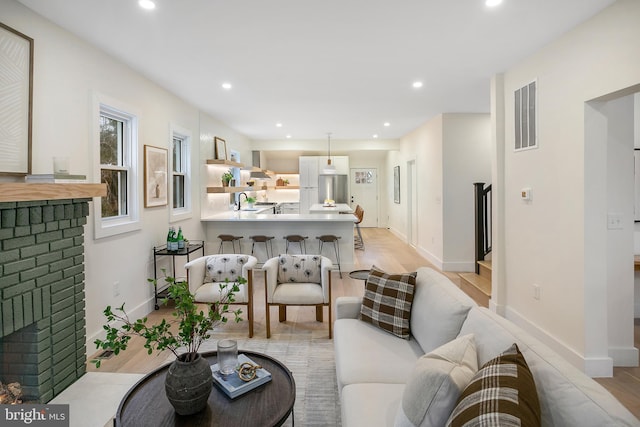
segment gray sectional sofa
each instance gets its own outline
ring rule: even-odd
[[[479,306],[446,277],[430,268],[420,268],[417,273],[415,289],[410,321],[411,339],[404,340],[359,319],[360,308],[362,299],[357,297],[341,297],[337,299],[334,338],[337,380],[340,394],[343,427],[402,426],[411,425],[404,415],[402,401],[405,387],[419,358],[448,342],[468,334],[474,335],[479,367],[494,358],[515,342],[524,356],[534,377],[540,405],[542,426],[598,426],[640,426],[640,422],[605,389],[525,331],[487,309]]]

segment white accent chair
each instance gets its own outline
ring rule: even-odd
[[[332,264],[331,259],[318,255],[291,255],[283,254],[266,261],[263,266],[265,285],[265,306],[267,338],[270,338],[270,306],[279,306],[279,322],[286,322],[286,306],[316,306],[316,321],[323,322],[323,306],[328,306],[329,339],[332,338],[331,278]]]
[[[247,315],[249,326],[249,338],[253,337],[254,312],[253,307],[253,276],[252,271],[258,260],[253,256],[241,254],[220,254],[204,256],[189,262],[185,266],[190,293],[194,295],[196,302],[207,303],[219,302],[221,295],[221,286],[226,284],[225,279],[228,279],[230,285],[237,281],[238,277],[243,277],[248,283],[239,285],[239,291],[234,296],[235,301],[229,305],[243,305],[247,307]]]

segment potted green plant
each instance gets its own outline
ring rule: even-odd
[[[251,209],[253,208],[256,201],[256,198],[249,196],[246,199],[246,201],[248,205],[249,209]]]
[[[222,183],[224,187],[229,186],[229,182],[234,179],[234,177],[230,169],[229,170],[223,173],[222,176]]]
[[[212,331],[219,324],[227,322],[226,314],[233,313],[236,323],[241,321],[241,310],[229,311],[229,304],[235,301],[234,296],[239,290],[239,285],[247,282],[240,276],[236,282],[222,285],[220,291],[220,301],[215,303],[197,304],[185,281],[166,276],[167,296],[162,303],[166,305],[169,299],[174,301],[173,320],[168,321],[163,318],[159,324],[148,324],[147,317],[132,321],[127,314],[123,303],[119,308],[106,307],[104,311],[107,321],[103,328],[106,332],[106,339],[95,339],[96,348],[114,351],[115,356],[126,349],[132,336],[140,336],[146,340],[144,346],[150,355],[155,351],[169,350],[177,357],[169,369],[165,382],[167,397],[179,415],[188,415],[198,412],[206,407],[213,381],[209,363],[198,352],[203,342],[211,337]],[[147,279],[151,284],[156,285],[157,279]],[[100,360],[93,361],[99,369]],[[201,305],[207,306],[205,311]]]

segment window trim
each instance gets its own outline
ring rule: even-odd
[[[125,233],[141,229],[140,213],[139,164],[138,118],[140,114],[131,106],[102,94],[95,93],[93,97],[92,109],[93,127],[93,142],[92,146],[94,171],[93,176],[93,182],[101,182],[100,139],[100,117],[103,112],[129,122],[129,132],[127,154],[129,159],[127,176],[128,190],[127,199],[129,203],[127,215],[110,218],[102,218],[100,197],[93,197],[94,239],[98,239]]]
[[[192,175],[191,171],[192,155],[192,132],[188,129],[174,123],[170,123],[169,140],[169,151],[173,153],[173,139],[176,137],[183,139],[183,148],[184,170],[183,174],[185,178],[185,189],[184,193],[185,201],[185,206],[181,208],[173,208],[173,195],[174,191],[173,184],[173,173],[174,169],[173,160],[173,155],[169,155],[169,170],[171,173],[169,189],[169,222],[172,223],[183,220],[193,218],[192,199]]]

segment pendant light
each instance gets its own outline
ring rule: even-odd
[[[328,149],[327,160],[327,164],[323,171],[326,174],[334,174],[336,173],[336,169],[334,165],[332,165],[331,157],[330,145],[331,133],[327,133],[328,139]]]

